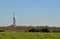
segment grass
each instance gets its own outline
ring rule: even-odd
[[[60,33],[46,33],[34,32],[0,32],[0,39],[60,39]]]

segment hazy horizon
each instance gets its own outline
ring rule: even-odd
[[[23,25],[38,25],[42,26],[40,25],[47,26],[45,25],[52,26],[56,26],[60,27],[60,0],[0,0],[0,26],[5,26],[3,25],[7,26],[12,24],[13,18],[13,12],[15,12],[16,21],[16,25],[20,25],[18,26]]]

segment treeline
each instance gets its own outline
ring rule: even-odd
[[[40,29],[31,28],[33,29],[28,30],[28,32],[50,32],[48,28],[46,27],[45,28],[38,30]]]
[[[21,32],[60,32],[60,27],[54,27],[42,26],[35,26],[37,27],[31,26],[18,26],[16,27],[0,27],[0,32],[10,32],[14,31]]]

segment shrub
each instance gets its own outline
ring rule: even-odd
[[[47,28],[43,28],[45,29],[41,29],[41,32],[49,32],[49,29]]]
[[[33,28],[28,31],[30,32],[36,32],[36,30],[37,29]]]
[[[41,30],[33,28],[32,27],[29,31],[28,29],[28,32],[50,32],[48,28],[46,27],[42,29]]]
[[[4,32],[4,30],[0,30],[0,32]]]

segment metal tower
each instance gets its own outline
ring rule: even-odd
[[[13,16],[13,27],[17,26],[16,25],[15,13],[14,11]]]

